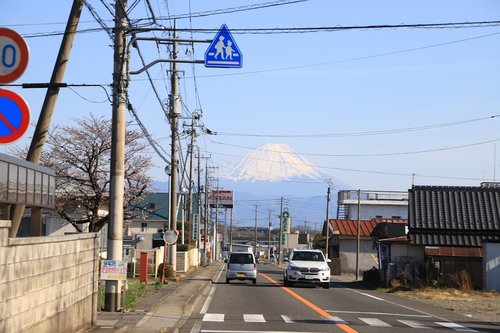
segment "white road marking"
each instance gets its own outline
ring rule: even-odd
[[[374,298],[372,299],[380,300],[382,301],[383,299],[369,294],[361,292],[359,292],[359,294],[369,297]]]
[[[281,316],[285,323],[290,324],[290,323],[294,323],[296,322],[292,319],[291,318],[291,317],[285,315],[281,315]]]
[[[424,329],[432,329],[432,327],[426,326],[423,324],[415,321],[409,320],[397,320],[400,322],[408,326],[413,328]]]
[[[362,321],[371,326],[380,327],[391,327],[391,325],[377,318],[358,318]]]
[[[331,310],[326,310],[326,312],[337,313],[361,314],[380,315],[392,316],[411,317],[423,318],[427,318],[434,317],[431,315],[426,315],[406,314],[399,314],[380,312],[373,312],[353,311]]]
[[[206,314],[208,310],[208,308],[212,300],[214,292],[215,292],[216,286],[213,286],[206,300],[205,301],[203,306],[200,312],[200,314]]]
[[[215,322],[223,322],[225,314],[207,313],[205,313],[203,318],[202,321]]]
[[[397,303],[380,298],[379,299],[379,300],[387,303],[401,307],[412,311],[430,316],[438,319],[444,321],[450,321],[445,318],[444,318],[422,311]],[[356,293],[365,295],[361,292],[350,288],[346,288],[344,289],[349,290]]]
[[[461,325],[449,322],[436,322],[436,324],[438,324],[444,327],[449,328],[456,331],[467,332],[477,332],[479,331],[469,328],[465,327]]]
[[[243,314],[244,321],[247,322],[266,322],[266,321],[263,315],[261,314]]]
[[[345,321],[338,317],[334,316],[331,316],[325,319],[336,324],[347,324],[349,323]]]

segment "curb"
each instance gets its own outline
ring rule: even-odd
[[[186,322],[202,299],[206,297],[212,287],[214,283],[214,279],[216,278],[220,271],[222,271],[224,266],[223,264],[219,264],[219,266],[209,275],[210,283],[204,283],[198,288],[198,292],[196,294],[193,294],[183,307],[183,314],[181,318],[177,321],[176,325],[172,328],[175,333],[179,332],[179,330]]]

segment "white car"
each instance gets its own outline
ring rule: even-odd
[[[227,263],[226,272],[226,283],[229,283],[230,281],[235,279],[240,280],[251,280],[254,285],[256,284],[257,276],[257,262],[255,257],[253,253],[249,252],[233,252],[229,254],[229,258],[224,261]]]
[[[285,268],[283,280],[285,286],[291,286],[295,283],[303,283],[320,285],[326,289],[330,289],[330,269],[328,265],[331,261],[330,259],[326,259],[320,250],[304,249],[295,249],[290,253],[289,257],[284,259],[286,267]]]

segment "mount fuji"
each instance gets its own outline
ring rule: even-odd
[[[270,222],[274,228],[279,228],[279,215],[282,208],[290,213],[292,228],[315,230],[320,231],[326,217],[327,195],[328,184],[332,185],[329,217],[332,218],[336,216],[337,199],[337,191],[341,189],[352,189],[352,187],[324,173],[311,163],[296,153],[285,144],[266,144],[249,152],[239,161],[233,165],[227,165],[230,172],[218,175],[218,188],[233,191],[233,223],[238,226],[255,226],[256,219],[259,227],[267,227]],[[155,187],[160,191],[167,189],[166,183],[155,182]],[[227,217],[225,213],[218,217],[221,222]],[[211,191],[216,189],[213,183],[209,186]]]
[[[233,166],[229,166],[231,172],[226,175],[219,175],[219,186],[225,189],[234,190],[234,218],[244,224],[252,223],[255,219],[256,210],[261,219],[268,220],[270,211],[275,220],[270,222],[279,225],[278,217],[281,209],[281,198],[283,198],[283,208],[289,211],[292,218],[292,226],[301,226],[310,229],[312,224],[320,228],[326,216],[326,196],[328,184],[333,185],[337,189],[350,189],[350,186],[324,173],[310,162],[295,152],[285,144],[266,144],[249,152],[237,163]],[[329,216],[334,217],[336,213],[336,191],[332,188]]]

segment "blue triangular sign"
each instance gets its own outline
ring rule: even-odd
[[[205,67],[226,68],[242,68],[242,55],[238,47],[227,26],[223,24],[205,53]]]

